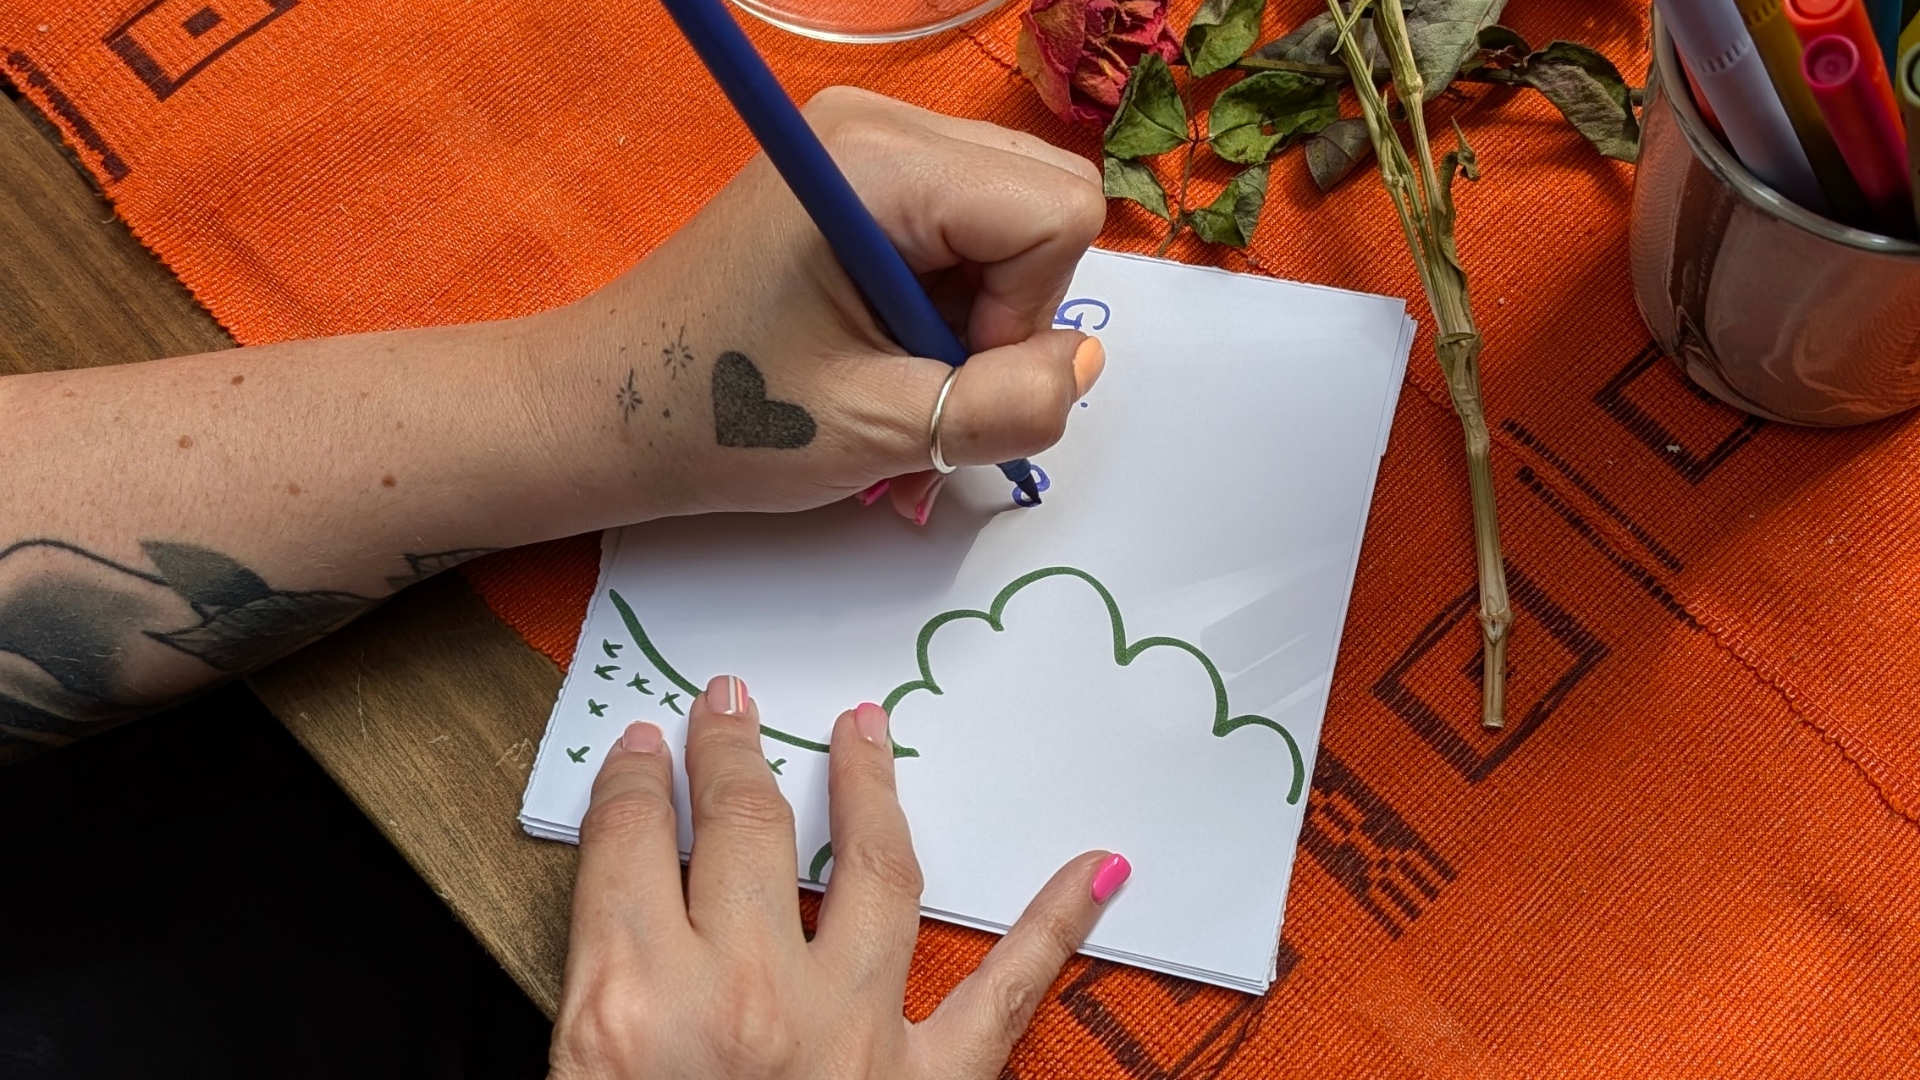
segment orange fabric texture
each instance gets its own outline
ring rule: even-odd
[[[1478,730],[1473,575],[1461,440],[1425,336],[1418,341],[1369,525],[1283,933],[1282,979],[1260,999],[1080,960],[1062,977],[1009,1066],[1013,1077],[1885,1077],[1920,1075],[1920,695],[1919,426],[1904,419],[1833,433],[1762,424],[1704,399],[1652,350],[1627,286],[1625,236],[1632,168],[1598,158],[1539,98],[1474,87],[1454,106],[1487,171],[1460,191],[1460,237],[1488,344],[1483,362],[1516,616],[1507,731]],[[135,229],[242,342],[518,315],[573,300],[620,273],[687,219],[753,152],[751,141],[653,3],[397,4],[361,0],[0,0],[0,69],[58,124]],[[1015,18],[1008,10],[959,32],[891,47],[836,47],[749,27],[796,97],[840,81],[1030,131],[1093,156],[1096,138],[1054,121],[1014,70]],[[1382,192],[1368,175],[1320,197],[1295,156],[1276,164],[1267,219],[1247,255],[1177,243],[1174,255],[1242,270],[1407,296],[1424,320],[1417,282]],[[558,663],[568,659],[598,561],[593,540],[577,538],[481,560],[468,574],[497,611]],[[1636,81],[1646,67],[1646,5],[1625,0],[1512,0],[1505,20],[1535,42],[1565,37],[1596,45]],[[923,1016],[988,947],[982,934],[927,923],[913,970],[908,1012]],[[1103,244],[1149,251],[1161,225],[1116,203]],[[1274,0],[1270,31],[1315,11],[1313,0]],[[1207,199],[1225,175],[1203,164],[1195,180]]]

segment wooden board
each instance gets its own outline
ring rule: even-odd
[[[448,573],[405,592],[344,630],[248,680],[261,698],[378,826],[548,1015],[557,1007],[575,857],[572,847],[530,840],[513,823],[522,789],[561,675],[489,611],[460,576]],[[232,347],[233,342],[129,231],[54,142],[50,129],[0,97],[0,375],[130,362]]]

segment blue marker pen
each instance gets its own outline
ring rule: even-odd
[[[969,354],[940,315],[907,264],[862,203],[765,62],[719,0],[662,0],[663,4],[812,219],[893,340],[911,353],[960,367]],[[1029,461],[1020,459],[998,465],[1024,496],[1023,505],[1038,505],[1041,493]]]

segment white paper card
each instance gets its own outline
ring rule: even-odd
[[[631,720],[659,722],[679,755],[692,692],[714,674],[739,674],[762,709],[766,755],[796,813],[800,876],[830,879],[824,745],[835,716],[863,700],[891,704],[900,790],[927,882],[923,902],[930,916],[1003,931],[1060,863],[1091,847],[1124,852],[1136,869],[1090,939],[1086,952],[1239,989],[1261,991],[1272,981],[1281,913],[1366,515],[1413,334],[1403,301],[1096,251],[1081,263],[1059,321],[1098,331],[1110,357],[1102,381],[1073,414],[1065,440],[1035,460],[1052,483],[1038,509],[1013,508],[1010,484],[993,468],[965,469],[951,477],[928,527],[850,501],[798,515],[721,515],[654,522],[606,533],[600,581],[526,793],[520,821],[535,836],[574,840],[597,766]],[[677,779],[683,854],[690,841],[683,772]]]

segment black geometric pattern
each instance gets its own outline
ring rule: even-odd
[[[154,0],[108,33],[102,40],[162,102],[230,50],[296,6],[300,0],[219,0],[220,11],[206,0]],[[155,54],[180,58],[168,69]]]
[[[1579,683],[1609,654],[1609,648],[1510,562],[1505,567],[1516,618],[1525,617],[1539,624],[1565,652],[1568,662],[1515,723],[1509,723],[1490,746],[1469,741],[1411,687],[1410,675],[1452,633],[1471,633],[1478,642],[1481,628],[1474,614],[1478,599],[1477,583],[1468,585],[1427,624],[1397,661],[1373,684],[1372,695],[1402,719],[1419,737],[1472,784],[1483,780],[1543,724]],[[1460,674],[1476,684],[1481,676],[1478,651]]]
[[[1392,938],[1398,939],[1415,919],[1438,898],[1444,885],[1456,879],[1456,870],[1396,811],[1324,746],[1318,754],[1308,812],[1301,834],[1301,845]]]
[[[1691,485],[1698,485],[1767,424],[1763,419],[1736,411],[1676,373],[1670,373],[1693,397],[1713,408],[1717,431],[1689,431],[1684,434],[1676,433],[1679,422],[1677,417],[1657,417],[1627,393],[1634,383],[1661,363],[1664,354],[1651,343],[1593,397],[1596,404]]]

